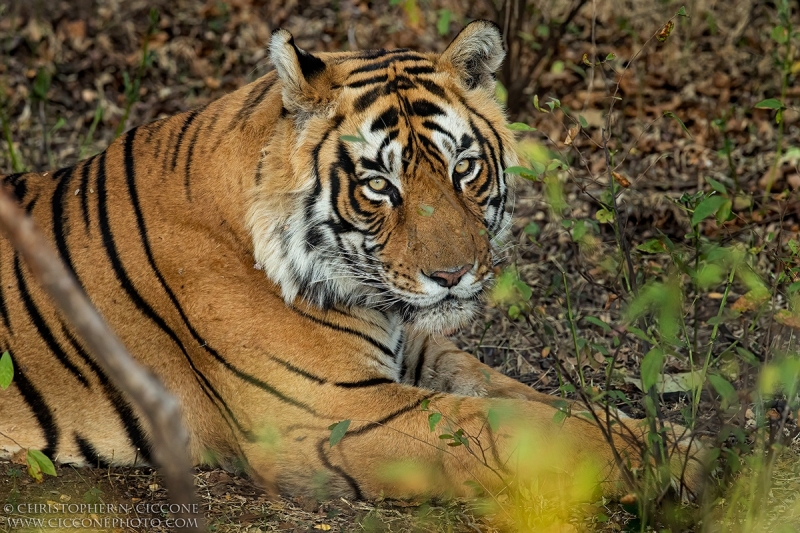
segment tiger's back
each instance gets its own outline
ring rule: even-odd
[[[511,187],[501,170],[516,161],[502,110],[493,99],[493,74],[503,56],[499,31],[487,22],[470,24],[442,56],[399,50],[311,55],[297,48],[288,32],[275,32],[270,47],[276,71],[207,106],[128,131],[102,153],[75,166],[50,173],[5,176],[3,182],[47,234],[90,297],[136,359],[152,371],[179,397],[190,435],[192,460],[242,466],[263,482],[288,491],[309,491],[323,472],[333,493],[370,497],[463,492],[466,479],[497,487],[496,471],[507,471],[520,429],[512,424],[498,434],[485,430],[489,408],[505,407],[547,442],[563,442],[571,465],[600,460],[611,494],[619,490],[612,452],[596,426],[575,416],[555,427],[551,399],[499,374],[453,346],[439,334],[462,325],[473,316],[498,259],[499,244],[510,223]],[[0,394],[0,454],[32,446],[63,462],[94,465],[149,462],[149,429],[76,340],[6,240],[0,243],[0,348],[9,350],[17,368],[12,388]],[[486,465],[462,449],[449,450],[429,427],[423,407],[432,406],[491,451]],[[431,466],[425,487],[388,479],[380,472],[400,459]],[[328,447],[329,425],[344,419],[353,422],[336,448]],[[634,446],[622,431],[617,437],[622,448]]]

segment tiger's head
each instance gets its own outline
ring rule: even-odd
[[[504,56],[501,33],[495,24],[479,20],[467,26],[441,55],[401,50],[311,54],[298,48],[287,30],[274,31],[269,50],[281,85],[282,116],[261,153],[264,179],[255,191],[249,214],[256,259],[290,303],[299,296],[320,307],[358,305],[399,312],[407,323],[431,332],[446,332],[464,325],[478,310],[481,295],[490,281],[511,221],[512,188],[503,171],[517,162],[502,107],[495,101],[495,74]]]

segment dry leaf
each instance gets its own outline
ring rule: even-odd
[[[670,20],[665,24],[657,34],[656,37],[660,42],[664,42],[668,38],[672,31],[674,27],[674,22]]]
[[[576,124],[569,129],[568,134],[564,142],[565,145],[570,146],[573,142],[580,130],[580,125]]]
[[[626,178],[626,177],[615,171],[612,171],[612,175],[615,181],[622,187],[628,189],[631,185],[630,181]]]
[[[800,330],[800,314],[794,314],[787,310],[780,310],[775,316],[775,320],[779,323],[786,326],[790,327],[794,329]]]
[[[749,291],[734,302],[730,307],[735,311],[742,312],[751,311],[756,309],[769,299],[770,295],[767,291],[763,291]]]
[[[631,505],[637,502],[637,498],[635,494],[631,493],[624,495],[620,500],[620,503],[624,505]]]

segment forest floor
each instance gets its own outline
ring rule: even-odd
[[[559,394],[559,369],[566,368],[593,384],[625,393],[624,410],[637,417],[645,414],[637,382],[645,344],[619,335],[627,303],[623,270],[620,249],[619,229],[640,284],[666,276],[676,265],[664,242],[691,249],[693,231],[702,231],[703,243],[739,244],[749,252],[748,265],[770,291],[768,302],[750,306],[746,282],[704,291],[684,287],[684,324],[694,333],[694,348],[709,346],[716,370],[739,392],[736,401],[723,401],[724,391],[707,385],[701,392],[695,427],[698,434],[722,446],[721,428],[752,429],[754,418],[762,409],[779,411],[781,444],[759,527],[800,529],[797,410],[778,396],[765,405],[755,395],[759,371],[780,353],[797,352],[796,337],[800,324],[788,285],[797,282],[800,260],[792,247],[800,230],[800,36],[782,42],[775,29],[782,23],[775,6],[754,0],[674,2],[559,0],[543,12],[531,8],[516,33],[510,67],[501,76],[512,122],[524,122],[538,131],[521,134],[521,152],[532,160],[563,159],[571,168],[553,179],[520,180],[514,226],[516,244],[511,262],[531,293],[521,305],[531,320],[509,320],[507,304],[490,304],[481,320],[454,340],[486,363],[542,391]],[[441,52],[468,19],[501,19],[492,1],[425,0],[375,3],[346,0],[337,3],[260,0],[76,0],[57,2],[7,0],[0,7],[0,115],[4,120],[0,171],[49,169],[69,165],[104,149],[121,130],[205,104],[269,71],[266,46],[273,28],[289,28],[298,45],[310,51],[404,47]],[[204,514],[210,531],[617,531],[641,529],[631,509],[601,501],[571,509],[557,521],[518,520],[478,509],[472,502],[324,501],[268,497],[247,479],[205,468],[195,474]],[[0,461],[0,502],[167,502],[158,474],[148,469],[58,469],[58,476],[35,484],[20,466]],[[715,477],[698,519],[671,528],[715,531],[713,521],[727,512],[723,479]],[[730,200],[728,217],[692,224],[692,195],[714,188]],[[619,224],[606,223],[599,199],[609,189],[606,156],[611,157],[621,194],[617,197]],[[680,422],[689,391],[679,388],[661,397],[664,417]],[[678,352],[664,359],[664,375],[685,374],[691,365]],[[769,98],[782,100],[781,125],[775,123],[776,110],[755,105]],[[676,24],[665,42],[652,38],[671,18]],[[721,323],[720,301],[735,302]],[[786,20],[800,28],[799,4]],[[613,372],[607,381],[608,349],[614,350]],[[24,530],[1,522],[0,531]],[[574,328],[583,342],[576,354]],[[151,55],[142,67],[144,42]],[[675,16],[684,4],[688,17]]]

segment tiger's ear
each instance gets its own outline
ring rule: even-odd
[[[476,20],[468,25],[458,34],[439,59],[439,63],[443,65],[451,65],[467,89],[483,88],[494,91],[495,81],[494,73],[498,70],[505,56],[500,28],[492,22],[484,20]]]
[[[301,49],[295,45],[293,35],[285,29],[278,29],[273,31],[270,43],[270,58],[276,68],[278,76],[283,84],[283,105],[290,111],[303,111],[310,112],[314,106],[324,99],[325,93],[325,81],[321,79],[326,69],[326,64],[319,58]]]

